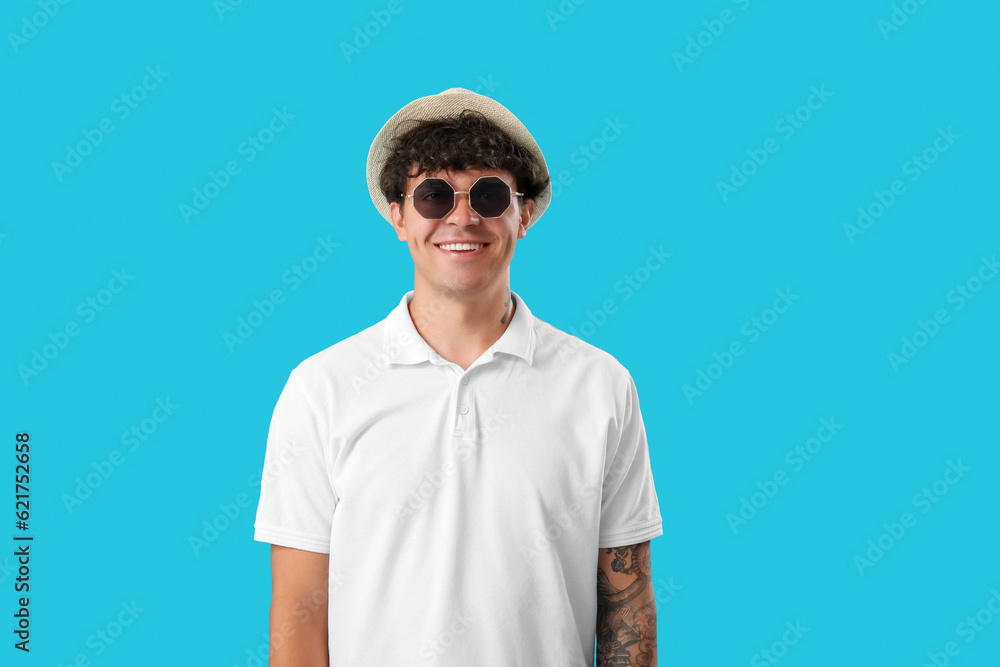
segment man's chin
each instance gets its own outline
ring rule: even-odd
[[[432,283],[436,291],[449,297],[479,297],[485,292],[489,286],[488,282],[484,280],[466,280],[453,278],[440,280]]]

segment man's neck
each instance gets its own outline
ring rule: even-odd
[[[414,295],[408,306],[410,316],[418,333],[441,357],[466,369],[500,338],[513,319],[515,305],[508,283],[500,286],[486,294],[471,295],[449,291],[442,291],[418,284],[414,287]]]

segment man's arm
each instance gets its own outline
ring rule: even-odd
[[[272,599],[270,610],[270,637],[269,666],[274,667],[329,667],[328,637],[329,555],[276,545],[271,545]]]
[[[636,667],[653,667],[657,666],[656,609],[651,574],[650,541],[632,545],[599,549],[597,583],[598,603],[596,633],[596,667],[606,667],[624,665]]]

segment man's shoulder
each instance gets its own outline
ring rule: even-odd
[[[536,357],[546,365],[559,369],[563,372],[576,370],[585,371],[615,384],[627,382],[630,374],[627,368],[611,353],[575,335],[560,329],[545,321],[535,317],[534,328],[537,336]]]
[[[305,358],[293,369],[292,373],[302,379],[328,378],[334,373],[340,375],[346,373],[350,375],[354,370],[363,368],[366,362],[373,359],[383,352],[383,344],[386,320],[383,319]]]

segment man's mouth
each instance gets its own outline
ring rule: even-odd
[[[447,243],[445,244],[435,244],[439,249],[450,252],[461,253],[471,253],[482,249],[489,245],[488,243]]]

